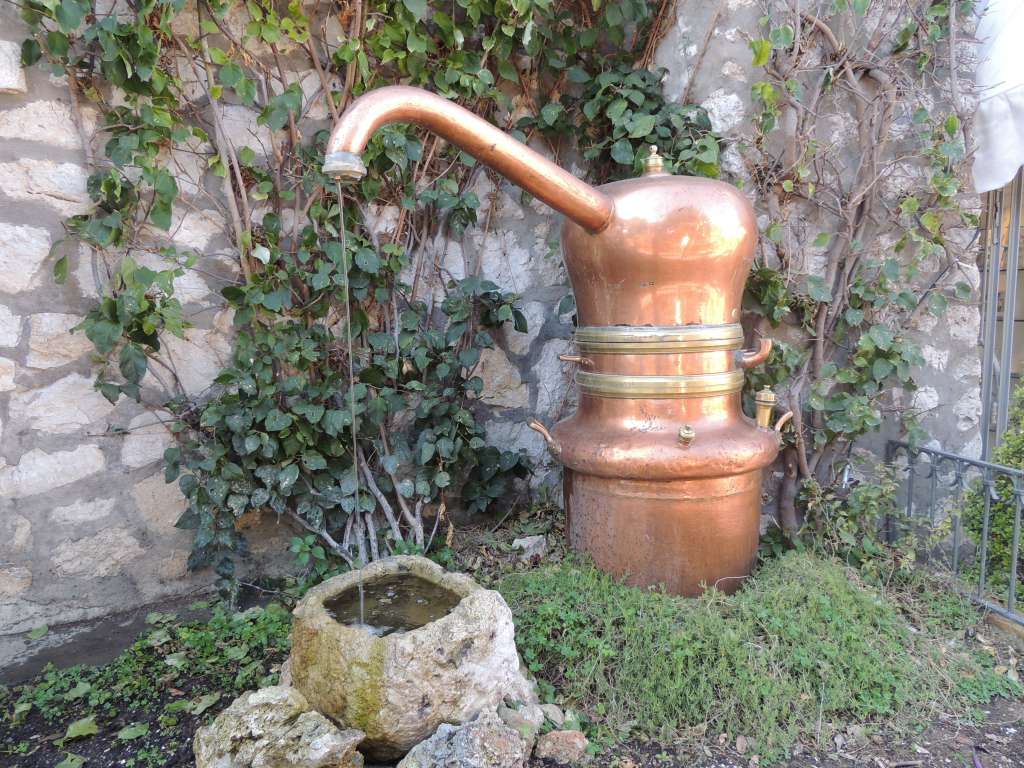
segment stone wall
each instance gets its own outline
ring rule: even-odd
[[[124,400],[115,408],[94,391],[89,342],[70,330],[92,306],[106,279],[103,258],[86,250],[75,253],[68,282],[58,286],[51,277],[50,248],[62,238],[62,219],[86,208],[87,157],[81,138],[93,139],[92,117],[86,113],[76,122],[66,84],[35,67],[23,72],[17,54],[24,30],[12,5],[0,5],[0,666],[24,648],[23,633],[42,624],[57,625],[94,618],[205,586],[209,576],[189,577],[184,569],[191,534],[171,527],[184,504],[175,486],[163,484],[160,458],[169,438],[158,411]],[[437,260],[455,278],[479,261],[484,276],[522,295],[530,333],[502,335],[499,350],[485,353],[480,364],[491,414],[487,429],[491,440],[503,447],[524,447],[539,464],[538,484],[558,481],[540,437],[524,426],[530,415],[552,423],[573,410],[568,368],[557,356],[570,350],[571,318],[555,309],[569,289],[559,253],[557,217],[538,201],[525,202],[514,186],[494,187],[482,176],[476,191],[484,205],[494,205],[487,228],[472,228],[458,241],[437,243]],[[671,71],[664,87],[676,99],[685,92],[708,108],[717,129],[733,143],[724,162],[730,179],[745,180],[742,144],[750,135],[750,56],[746,35],[755,33],[762,8],[752,0],[728,0],[720,17],[717,3],[687,3],[659,49],[657,63]],[[208,387],[230,349],[229,322],[217,292],[235,273],[225,223],[206,190],[217,186],[194,154],[175,157],[183,196],[169,235],[153,235],[200,252],[204,258],[179,281],[177,292],[193,325],[184,339],[166,338],[170,370],[160,372],[194,394]],[[915,397],[932,409],[924,424],[943,446],[956,451],[977,452],[978,394],[977,307],[955,306],[946,321],[922,327],[928,364]],[[258,564],[284,549],[282,539],[292,532],[270,520],[250,535]],[[224,116],[235,143],[260,146],[254,111],[228,106]],[[147,378],[147,401],[156,405],[168,382]],[[386,231],[396,212],[376,210],[377,227]],[[136,251],[132,258],[156,266],[156,254]]]

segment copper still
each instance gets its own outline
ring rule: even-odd
[[[571,546],[592,556],[597,566],[637,585],[662,585],[673,594],[696,595],[707,585],[732,593],[751,570],[758,545],[762,474],[779,452],[779,431],[790,414],[771,425],[774,396],[769,390],[757,394],[757,421],[745,417],[740,406],[745,370],[766,360],[772,343],[764,338],[755,350],[744,351],[739,306],[758,234],[750,203],[732,186],[715,180],[669,175],[653,147],[642,177],[591,187],[479,117],[441,97],[416,88],[395,86],[373,91],[355,100],[338,121],[328,143],[323,172],[340,180],[357,180],[367,172],[359,156],[376,128],[394,122],[416,123],[437,133],[565,215],[561,245],[577,304],[576,354],[563,357],[577,365],[578,411],[549,430],[537,421],[530,422],[564,466],[563,487]]]

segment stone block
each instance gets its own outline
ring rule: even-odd
[[[163,537],[172,536],[181,540],[183,544],[191,540],[192,532],[174,528],[173,526],[187,506],[187,501],[179,489],[177,483],[165,483],[162,471],[158,472],[135,485],[131,491],[132,497],[141,516],[152,530]]]
[[[33,582],[32,574],[27,568],[15,566],[0,567],[0,600],[7,601],[17,597],[27,591],[31,586]]]
[[[100,472],[105,466],[105,457],[97,445],[83,444],[71,450],[48,453],[39,449],[34,449],[24,454],[16,465],[0,466],[0,498],[11,499],[23,498],[59,488]]]
[[[47,160],[22,158],[12,162],[0,163],[0,191],[10,199],[31,202],[44,203],[64,216],[69,216],[88,212],[92,206],[86,187],[88,173],[84,167],[71,163],[57,163]]]
[[[519,372],[500,349],[484,349],[481,354],[479,363],[475,372],[484,382],[481,400],[490,405],[508,408],[526,407],[528,403],[528,387],[522,382]]]
[[[173,420],[172,415],[166,412],[147,412],[133,418],[128,424],[121,451],[121,463],[129,467],[138,468],[162,460],[165,450],[174,442],[166,424]]]
[[[122,572],[126,564],[145,554],[145,550],[126,527],[106,529],[95,535],[61,543],[54,551],[53,565],[58,575],[63,577],[70,576],[93,578],[102,578],[112,576]]]
[[[94,387],[93,380],[76,373],[65,377],[41,389],[19,392],[11,396],[10,412],[14,417],[26,422],[31,429],[54,434],[69,434],[107,415],[114,407]]]
[[[11,359],[0,357],[0,392],[9,391],[15,389],[16,385],[15,383],[16,363]]]
[[[49,255],[51,244],[51,239],[48,231],[37,227],[0,223],[0,293],[18,293],[29,289],[37,285],[42,265]]]
[[[0,347],[14,347],[19,344],[21,337],[21,333],[22,317],[14,314],[6,306],[0,305]]]
[[[115,498],[79,500],[71,504],[54,508],[50,513],[50,519],[55,523],[61,525],[76,525],[95,521],[106,517],[112,512],[116,503]]]
[[[31,101],[20,107],[0,112],[0,139],[18,139],[43,143],[55,147],[72,150],[81,148],[81,139],[68,105],[59,101]]]
[[[12,41],[0,41],[0,93],[15,94],[24,94],[27,89],[25,76],[21,63],[20,45]]]
[[[39,313],[30,316],[29,352],[25,362],[29,368],[44,369],[58,367],[76,361],[94,350],[94,346],[83,331],[71,332],[84,318],[78,315],[57,313]]]

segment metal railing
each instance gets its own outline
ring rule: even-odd
[[[1020,561],[1021,520],[1024,507],[1024,471],[931,448],[912,446],[904,442],[889,441],[886,451],[886,463],[903,477],[902,494],[903,522],[911,525],[926,520],[930,526],[935,526],[939,512],[947,512],[952,526],[951,540],[932,557],[945,557],[954,575],[964,584],[973,600],[995,614],[1024,626],[1024,615],[1017,604]],[[1012,515],[1012,534],[1009,552],[1009,564],[1005,574],[995,574],[990,569],[992,526],[993,516]],[[979,541],[973,541],[965,534],[961,512],[968,500],[983,505]],[[886,522],[886,533],[890,541],[894,540],[900,520],[890,517]],[[1005,588],[1001,585],[1002,575],[1007,577]]]

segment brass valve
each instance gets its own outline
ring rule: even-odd
[[[772,429],[771,424],[774,410],[777,398],[775,394],[767,384],[762,390],[756,393],[755,398],[757,427],[764,429]]]

